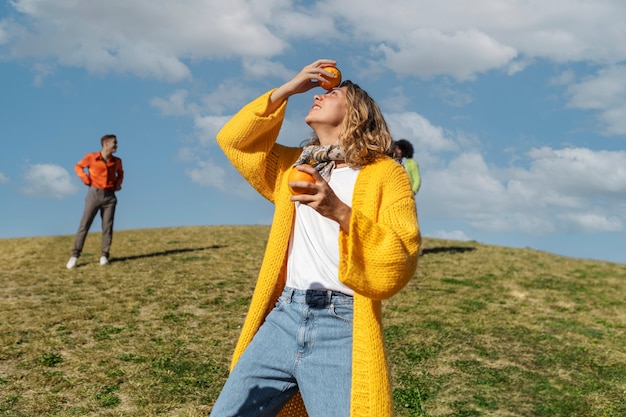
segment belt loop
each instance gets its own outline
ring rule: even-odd
[[[288,301],[290,304],[293,300],[293,298],[295,291],[295,289],[293,288],[289,288]]]
[[[330,306],[331,304],[332,297],[333,291],[331,290],[327,290],[326,293],[326,306]]]

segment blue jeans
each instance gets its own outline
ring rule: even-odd
[[[213,408],[210,417],[274,417],[299,389],[309,417],[349,417],[352,367],[352,339],[353,297],[338,292],[319,290],[299,290],[286,287],[274,307],[235,366]]]

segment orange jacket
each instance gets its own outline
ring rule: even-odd
[[[122,160],[112,155],[109,157],[108,161],[105,162],[100,151],[86,154],[84,158],[77,163],[74,168],[75,172],[85,185],[107,190],[112,190],[116,191],[121,189],[124,174],[122,166]],[[89,173],[84,172],[86,167]]]

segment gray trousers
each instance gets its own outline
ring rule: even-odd
[[[101,251],[100,256],[109,257],[109,252],[112,240],[114,217],[117,200],[114,190],[105,190],[94,187],[90,187],[85,200],[85,207],[75,239],[74,244],[70,256],[79,257],[82,251],[87,234],[98,211],[100,211],[100,215],[102,220],[102,234]]]

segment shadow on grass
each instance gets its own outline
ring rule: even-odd
[[[234,415],[251,415],[252,412],[255,415],[276,415],[282,409],[286,402],[293,396],[296,391],[296,386],[290,387],[287,391],[283,392],[271,387],[260,387],[257,385],[251,388],[245,400],[239,404],[241,405]],[[214,406],[212,413],[223,415],[224,410],[216,410]],[[229,410],[227,405],[226,410]]]
[[[462,253],[477,250],[473,247],[451,246],[448,247],[426,248],[425,247],[421,253],[422,255],[442,253],[448,253],[452,254],[457,253]]]
[[[200,251],[211,249],[218,249],[228,247],[224,245],[211,245],[211,246],[195,248],[184,248],[168,250],[145,254],[136,255],[124,257],[116,257],[110,260],[111,263],[146,258],[158,257],[191,252]]]

